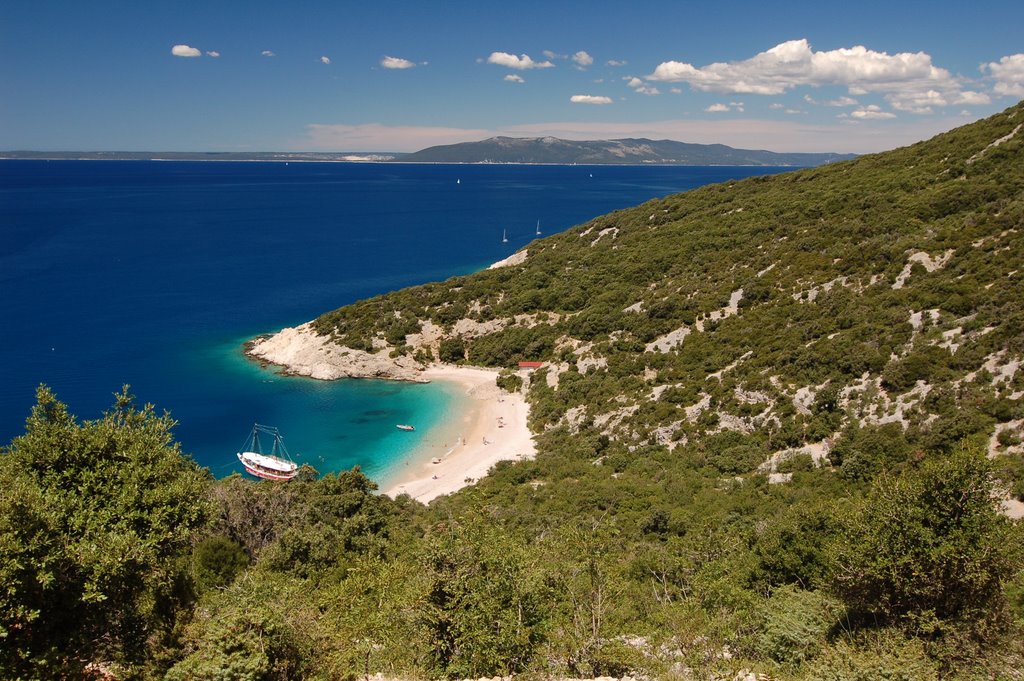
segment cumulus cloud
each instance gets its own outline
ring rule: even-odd
[[[606,96],[580,95],[574,95],[569,99],[573,103],[591,104],[600,105],[612,104],[612,99]]]
[[[896,118],[896,114],[884,111],[877,105],[869,105],[853,111],[849,114],[852,118],[860,120],[879,120]]]
[[[543,50],[542,54],[548,59],[569,59],[568,55],[564,54],[560,54],[550,50]]]
[[[725,103],[715,103],[710,105],[704,109],[705,112],[714,113],[719,113],[735,111],[741,113],[745,111],[743,102],[732,101],[727,104]]]
[[[656,87],[649,85],[639,78],[634,76],[626,76],[622,78],[627,82],[627,86],[629,87],[639,94],[651,96],[661,95],[660,91]]]
[[[593,58],[585,51],[578,51],[572,56],[572,60],[580,69],[585,68],[593,64]]]
[[[724,63],[714,63],[701,67],[677,61],[662,62],[646,79],[655,81],[686,82],[694,89],[707,92],[742,93],[765,95],[779,95],[799,86],[845,86],[851,95],[881,93],[896,109],[918,113],[931,113],[931,107],[983,102],[988,97],[981,93],[965,91],[960,80],[947,70],[934,65],[930,56],[924,52],[888,54],[858,46],[827,51],[814,51],[806,39],[786,41],[747,60]]]
[[[847,96],[843,96],[835,99],[822,102],[825,106],[834,107],[845,107],[856,106],[859,102],[855,99]]]
[[[990,97],[986,94],[973,91],[964,91],[951,93],[934,90],[916,92],[912,91],[895,95],[887,95],[886,98],[896,110],[919,114],[929,114],[933,112],[933,107],[944,107],[954,105],[982,105],[990,103]]]
[[[624,60],[616,60],[612,59],[607,61],[605,65],[614,67],[623,66],[628,63]]]
[[[519,83],[523,83],[526,81],[522,77],[517,74],[509,74],[504,77],[504,81]]]
[[[520,56],[503,52],[492,52],[488,58],[487,63],[493,64],[519,70],[524,70],[542,68],[551,68],[555,66],[550,61],[538,62],[533,61],[528,55],[524,54]]]
[[[803,96],[803,100],[810,104],[832,107],[846,107],[855,106],[859,104],[858,100],[845,96],[839,97],[835,99],[819,101],[808,94]]]
[[[785,107],[786,106],[781,103],[776,102],[769,105],[769,109],[774,110],[781,110],[785,108]]]
[[[1016,54],[1002,57],[998,62],[992,62],[982,66],[982,71],[988,71],[995,80],[993,91],[1000,96],[1024,97],[1024,54]]]
[[[387,69],[393,69],[400,70],[412,68],[416,66],[415,63],[406,59],[392,56],[385,56],[380,63],[381,66]]]
[[[218,58],[222,55],[217,51],[208,51],[204,54],[212,58]]]
[[[327,56],[321,56],[319,59],[321,63],[327,65],[331,64],[331,59]]]
[[[173,45],[171,50],[171,54],[178,57],[200,57],[202,53],[199,49],[183,44]]]
[[[261,52],[261,56],[268,57],[275,57],[276,53],[270,50],[264,50]]]

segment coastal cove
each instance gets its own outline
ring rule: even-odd
[[[322,381],[284,375],[246,359],[241,348],[250,338],[304,322],[336,306],[402,287],[474,271],[507,257],[534,239],[537,220],[547,235],[607,212],[708,183],[784,170],[760,168],[385,165],[111,161],[4,161],[0,163],[0,214],[6,226],[0,252],[0,309],[10,333],[0,334],[0,438],[5,443],[22,432],[36,386],[45,382],[81,418],[98,418],[122,384],[130,384],[137,399],[171,411],[183,450],[219,477],[241,470],[234,455],[254,421],[280,427],[295,458],[325,473],[359,465],[384,487],[416,477],[407,472],[456,437],[451,426],[471,407],[464,385],[439,379],[425,385],[379,380]],[[396,430],[397,423],[415,423],[415,433]]]

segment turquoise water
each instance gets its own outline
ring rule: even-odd
[[[190,375],[203,375],[209,384],[197,386],[199,393],[211,395],[230,385],[248,392],[244,401],[251,401],[253,413],[273,404],[273,421],[282,427],[288,451],[297,462],[310,464],[320,472],[339,471],[358,465],[371,477],[383,484],[403,474],[407,465],[414,465],[413,453],[434,444],[436,429],[458,411],[464,401],[457,386],[439,382],[426,385],[374,380],[321,381],[300,377],[282,375],[270,368],[266,369],[242,355],[241,346],[249,337],[239,337],[228,342],[197,349],[187,360],[195,365],[181,367]],[[236,398],[227,403],[209,405],[207,414],[190,416],[190,422],[183,432],[203,438],[204,448],[216,452],[237,452],[248,432],[231,432],[217,426],[234,418],[239,407]],[[207,462],[212,472],[219,477],[238,470],[237,460]],[[395,425],[413,423],[418,430],[411,432],[399,430]]]
[[[382,482],[403,470],[412,452],[438,438],[438,425],[450,421],[461,405],[459,390],[444,384],[416,385],[364,380],[326,382],[281,376],[243,358],[240,346],[252,336],[299,324],[325,311],[379,293],[477,270],[512,253],[532,240],[537,219],[547,235],[613,210],[700,185],[769,172],[773,169],[546,166],[450,166],[446,165],[0,161],[0,443],[21,433],[38,384],[49,384],[80,418],[97,418],[125,383],[140,400],[170,411],[179,423],[175,433],[184,450],[219,477],[241,469],[234,456],[255,421],[280,428],[295,459],[326,473],[358,465]],[[398,422],[417,426],[412,434],[395,429]]]

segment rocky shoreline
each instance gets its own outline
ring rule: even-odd
[[[391,357],[389,348],[382,348],[373,353],[337,345],[328,337],[318,335],[309,322],[295,327],[289,327],[270,335],[260,336],[245,344],[244,351],[247,356],[262,363],[283,367],[283,374],[309,377],[322,380],[333,380],[341,378],[371,378],[426,383],[430,381],[421,374],[426,368],[408,356]]]

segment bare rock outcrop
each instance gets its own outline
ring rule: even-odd
[[[419,374],[423,370],[423,366],[408,356],[391,357],[387,348],[372,353],[337,345],[330,338],[316,334],[309,322],[300,326],[286,328],[272,335],[258,338],[246,347],[247,354],[256,359],[284,367],[286,374],[304,376],[324,380],[343,378],[374,378],[420,382],[429,382]]]

